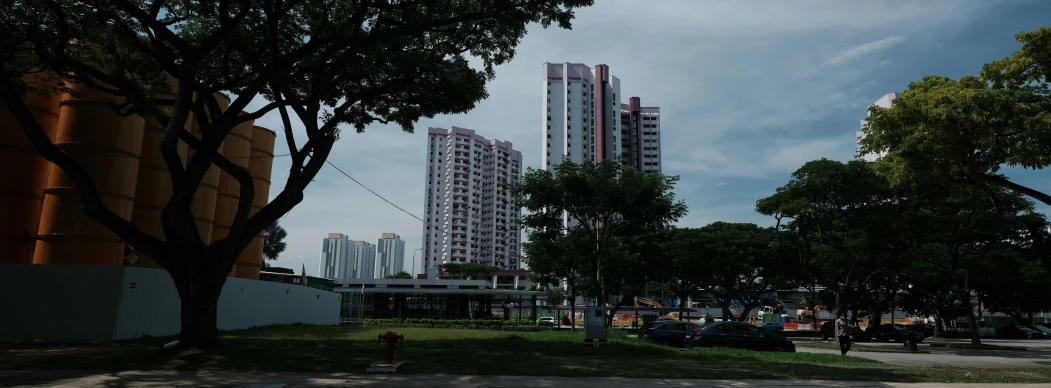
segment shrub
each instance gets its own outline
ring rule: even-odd
[[[391,326],[413,328],[446,328],[469,329],[495,330],[506,331],[524,331],[528,332],[548,330],[552,328],[545,326],[538,326],[533,322],[522,320],[511,320],[459,319],[408,318],[394,318],[376,319],[371,318],[363,320],[363,325],[368,326]]]

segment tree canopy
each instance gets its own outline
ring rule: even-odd
[[[579,274],[581,283],[587,284],[600,306],[604,305],[614,290],[620,291],[627,287],[641,289],[647,281],[645,274],[654,268],[644,263],[647,258],[640,255],[644,250],[655,246],[645,238],[655,231],[666,228],[685,214],[687,209],[683,202],[675,200],[672,190],[678,178],[655,173],[638,172],[616,161],[573,163],[566,160],[550,170],[529,170],[519,182],[510,184],[510,190],[526,212],[519,221],[530,233],[530,241],[528,257],[530,269],[544,268],[551,271],[552,278]],[[571,257],[566,264],[550,263],[560,257]]]
[[[484,84],[494,77],[494,67],[511,60],[530,23],[569,28],[575,9],[593,4],[592,0],[515,0],[372,2],[332,2],[315,0],[221,1],[106,1],[43,0],[14,2],[0,10],[0,95],[40,154],[72,177],[80,193],[84,212],[163,266],[172,276],[183,302],[181,346],[207,346],[217,342],[215,307],[225,279],[240,253],[254,237],[303,200],[303,192],[323,166],[344,125],[362,132],[369,124],[395,124],[410,132],[418,118],[468,111],[488,95]],[[28,92],[83,92],[91,90],[107,93],[119,114],[144,114],[166,128],[159,147],[171,176],[172,194],[161,219],[165,236],[149,235],[105,206],[91,177],[75,158],[62,152],[49,139],[21,99]],[[280,114],[291,162],[284,188],[264,207],[252,215],[253,183],[247,172],[216,151],[235,125],[274,112]],[[240,184],[240,200],[229,236],[215,242],[201,241],[191,210],[194,194],[208,169],[214,164]],[[216,102],[216,93],[228,93],[233,98],[225,112]],[[177,149],[185,143],[194,153],[184,164]],[[191,115],[199,127],[200,137],[185,129]],[[245,110],[258,97],[266,101],[258,110]],[[472,67],[470,58],[477,58],[481,68]]]
[[[286,249],[287,245],[284,240],[287,235],[287,231],[276,221],[268,226],[264,232],[263,258],[267,260],[277,260],[280,254]]]

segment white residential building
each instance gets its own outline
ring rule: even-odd
[[[365,241],[352,241],[350,260],[350,264],[347,269],[343,274],[343,279],[371,279],[375,278],[375,270],[374,272],[376,253],[376,245]]]
[[[860,120],[861,126],[861,130],[856,131],[857,159],[873,162],[887,154],[885,152],[881,153],[872,153],[861,155],[860,151],[861,147],[861,142],[867,134],[865,128],[867,120],[865,119]],[[894,92],[890,92],[883,96],[870,106],[878,106],[884,108],[891,108],[893,100],[898,97],[898,93]],[[866,117],[870,116],[870,113],[866,113]]]
[[[520,215],[520,207],[516,204],[509,191],[503,187],[503,182],[518,182],[522,173],[522,157],[519,151],[514,150],[510,142],[486,139],[469,129],[453,127],[448,129],[428,128],[428,160],[426,172],[425,219],[423,234],[423,263],[426,269],[445,263],[477,263],[491,265],[504,269],[519,269],[521,232],[514,222]]]
[[[375,263],[375,278],[382,279],[394,274],[404,271],[405,247],[405,242],[397,235],[393,233],[383,233],[377,244],[377,251]]]
[[[339,233],[330,233],[327,238],[323,239],[323,243],[319,266],[318,276],[327,279],[338,279],[345,270],[344,269],[350,262],[351,243],[348,237]]]
[[[331,233],[324,239],[319,266],[319,276],[328,279],[350,279],[373,278],[376,252],[376,245],[367,242],[351,240],[345,235],[338,233]]]
[[[544,75],[545,79],[543,99],[542,168],[546,170],[568,159],[575,163],[591,160],[597,162],[622,158],[624,163],[638,171],[661,171],[660,107],[642,107],[640,97],[623,98],[621,94],[621,81],[610,74],[609,66],[602,64],[591,67],[585,64],[565,63],[544,63]]]

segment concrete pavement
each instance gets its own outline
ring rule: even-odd
[[[982,343],[1024,347],[1026,351],[1010,350],[979,350],[930,347],[928,343],[920,343],[918,349],[927,353],[887,353],[852,351],[847,355],[867,358],[891,364],[907,366],[947,366],[989,368],[1018,367],[1051,367],[1051,341],[1002,341],[989,340]],[[810,348],[799,346],[796,352],[839,354],[838,350]],[[868,346],[902,348],[901,343],[857,343]]]
[[[559,377],[507,376],[411,375],[368,375],[305,373],[245,372],[188,372],[160,371],[90,372],[64,371],[0,371],[0,386],[33,387],[37,386],[58,387],[208,387],[253,388],[316,387],[391,387],[414,388],[421,387],[496,388],[568,387],[579,388],[633,388],[654,386],[683,387],[823,387],[854,388],[946,388],[967,387],[1000,388],[1014,387],[1051,388],[1051,384],[932,384],[795,380],[702,380],[599,377],[583,378]]]

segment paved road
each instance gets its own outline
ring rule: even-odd
[[[1005,350],[974,350],[931,347],[928,343],[920,343],[918,349],[929,353],[887,353],[865,352],[851,352],[850,355],[872,359],[892,364],[911,366],[939,366],[988,367],[1044,367],[1051,366],[1051,341],[1045,340],[1024,341],[1006,340],[983,340],[983,343],[1027,348],[1025,351]],[[808,348],[801,346],[796,349],[801,352],[836,354],[840,353],[835,350]],[[860,343],[869,346],[873,346],[901,348],[901,344],[889,343]]]
[[[946,388],[967,387],[1000,388],[1014,387],[1051,388],[1051,384],[919,384],[798,380],[777,381],[763,380],[688,380],[666,379],[537,377],[515,376],[402,375],[390,376],[309,373],[231,372],[195,372],[139,371],[105,373],[89,372],[59,371],[44,373],[40,372],[0,371],[0,386],[97,387],[170,387],[174,386],[197,387],[277,388],[292,387],[399,387],[406,388],[429,387],[485,388],[570,387],[577,388],[632,388],[656,386],[683,387],[815,387],[870,388]]]

